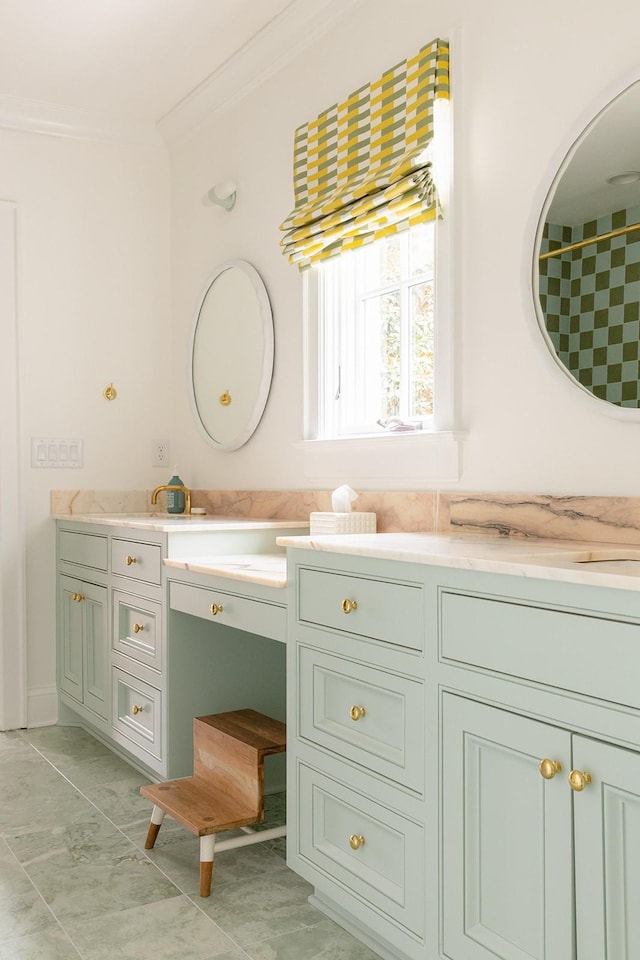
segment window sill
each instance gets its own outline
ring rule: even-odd
[[[303,453],[305,479],[319,484],[345,482],[371,488],[380,481],[401,489],[421,488],[432,484],[458,482],[460,478],[461,448],[464,433],[446,431],[436,432],[417,431],[412,433],[392,432],[379,435],[325,440],[308,440],[293,445]]]

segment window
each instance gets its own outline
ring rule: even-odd
[[[434,364],[435,226],[432,220],[323,262],[317,267],[318,305],[318,399],[315,437],[325,439],[432,428],[434,407]]]

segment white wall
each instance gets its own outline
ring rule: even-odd
[[[586,401],[559,371],[542,346],[529,287],[534,236],[542,204],[562,156],[595,112],[640,73],[637,38],[640,27],[640,8],[624,0],[602,4],[593,0],[543,0],[533,5],[506,0],[395,0],[364,0],[352,15],[287,68],[201,132],[173,150],[172,257],[174,288],[174,379],[177,418],[174,444],[183,478],[196,487],[267,488],[308,486],[296,442],[302,437],[301,282],[298,272],[280,257],[277,226],[292,206],[291,157],[294,128],[440,34],[453,41],[452,82],[455,111],[457,241],[454,268],[458,331],[462,426],[467,432],[460,489],[562,493],[637,494],[640,490],[640,424],[620,422]],[[271,297],[276,329],[276,365],[272,394],[261,427],[244,449],[228,455],[209,448],[194,427],[185,386],[193,308],[213,266],[231,257],[245,257],[261,272]],[[238,204],[232,213],[200,206],[200,196],[217,181],[231,177],[238,181]]]
[[[83,141],[0,130],[0,198],[16,201],[18,214],[18,291],[23,499],[26,506],[28,673],[30,723],[50,718],[55,679],[54,530],[49,517],[49,491],[53,488],[149,488],[166,479],[151,467],[151,438],[170,435],[172,404],[170,381],[169,176],[165,145],[133,146]],[[84,468],[80,470],[39,470],[30,467],[30,437],[75,437],[84,440]],[[117,388],[118,399],[109,404],[101,394],[111,380]]]

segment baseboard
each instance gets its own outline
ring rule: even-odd
[[[52,725],[58,721],[58,699],[56,686],[30,687],[27,692],[27,728]]]
[[[395,948],[388,942],[359,923],[349,914],[343,911],[337,903],[316,891],[308,899],[310,904],[333,920],[366,946],[383,960],[409,960],[406,953]]]

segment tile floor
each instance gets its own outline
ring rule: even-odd
[[[312,887],[285,866],[284,838],[217,854],[211,898],[203,899],[198,896],[198,840],[166,817],[153,852],[143,850],[151,805],[138,794],[144,777],[79,728],[57,726],[0,734],[0,960],[192,960],[378,960],[377,956],[306,902]],[[266,818],[270,826],[283,821],[283,797],[268,798]]]

